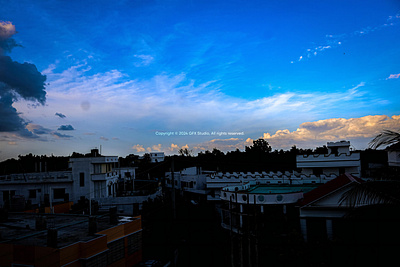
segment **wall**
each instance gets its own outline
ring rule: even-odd
[[[118,212],[119,214],[130,215],[134,214],[133,206],[135,206],[132,204],[140,204],[140,209],[142,203],[149,200],[150,199],[154,199],[159,196],[162,196],[162,191],[160,190],[155,193],[151,195],[143,196],[131,196],[112,198],[101,198],[97,199],[98,202],[100,206],[105,207],[113,206],[117,206]]]

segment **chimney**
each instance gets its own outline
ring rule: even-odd
[[[97,221],[97,217],[93,216],[91,216],[89,217],[88,230],[88,234],[90,235],[94,235],[97,231],[97,225],[98,227]]]
[[[58,230],[53,228],[49,228],[47,231],[47,245],[48,247],[57,248],[57,236]]]
[[[110,218],[110,224],[117,224],[118,222],[117,207],[111,207],[109,208]]]
[[[96,149],[92,149],[91,152],[91,157],[98,157],[99,155],[99,151],[96,147]]]

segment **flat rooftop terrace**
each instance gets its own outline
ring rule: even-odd
[[[60,248],[81,241],[88,241],[100,236],[96,234],[89,235],[89,216],[85,215],[55,214],[45,214],[41,215],[30,213],[9,213],[6,221],[0,222],[0,243],[17,244],[32,246],[47,246],[47,229],[41,230],[35,230],[37,219],[46,221],[47,228],[56,229],[57,231],[57,247]],[[107,215],[96,216],[97,228],[96,233],[116,226],[123,223],[139,219],[132,217],[126,217],[124,221],[116,224],[110,223],[110,217],[107,213]]]
[[[320,184],[293,185],[281,184],[273,185],[269,185],[261,184],[263,185],[259,185],[253,186],[248,189],[239,191],[240,193],[261,194],[279,194],[292,193],[301,192],[305,193],[310,191],[318,187]]]

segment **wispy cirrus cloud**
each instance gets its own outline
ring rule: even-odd
[[[292,60],[291,63],[293,63],[306,60],[316,56],[322,52],[326,50],[336,48],[342,45],[345,40],[352,37],[360,36],[365,35],[384,28],[396,25],[396,24],[400,23],[400,14],[396,14],[396,15],[388,17],[385,23],[377,26],[368,26],[361,29],[349,33],[337,34],[326,34],[324,40],[320,42],[320,44],[307,49],[297,60]]]
[[[151,64],[154,60],[154,57],[150,55],[140,54],[138,55],[134,55],[134,57],[136,60],[136,62],[134,62],[134,65],[137,67],[147,66]]]
[[[105,135],[104,122],[113,122],[113,129],[119,125],[149,125],[164,130],[173,130],[185,128],[199,130],[205,127],[212,129],[237,131],[242,130],[251,131],[264,127],[266,119],[285,117],[290,120],[300,120],[317,118],[321,111],[334,112],[330,107],[348,109],[350,102],[352,111],[365,106],[372,102],[376,103],[376,99],[368,96],[361,88],[367,85],[362,82],[350,89],[333,92],[323,92],[303,93],[292,91],[280,92],[273,95],[252,100],[228,96],[219,91],[220,81],[211,81],[199,84],[184,73],[173,75],[163,73],[146,80],[130,80],[129,76],[117,70],[113,70],[102,73],[90,74],[88,63],[83,63],[54,74],[51,70],[47,75],[50,83],[48,91],[48,106],[34,109],[29,111],[32,120],[39,120],[44,110],[51,112],[60,106],[64,107],[70,118],[80,118],[75,126],[86,132],[96,132]],[[83,101],[91,107],[87,110],[82,107]],[[22,104],[17,108],[23,112],[26,107]]]

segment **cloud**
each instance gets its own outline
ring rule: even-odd
[[[6,22],[0,21],[0,55],[2,55],[6,52],[11,52],[11,50],[15,47],[19,45],[17,44],[16,44],[15,40],[11,38],[16,32],[15,25],[14,25],[10,22]]]
[[[27,121],[20,117],[20,113],[12,105],[21,98],[30,101],[37,102],[42,105],[44,105],[46,98],[45,84],[46,76],[42,75],[37,69],[35,65],[26,62],[22,64],[14,61],[10,57],[5,55],[6,52],[10,52],[14,47],[18,46],[14,39],[10,38],[16,33],[15,26],[10,22],[0,22],[0,119],[0,132],[17,132],[21,135],[28,137],[29,135],[26,131]]]
[[[136,62],[133,64],[137,67],[146,66],[150,65],[153,62],[154,58],[154,57],[150,55],[146,55],[142,54],[140,55],[134,55],[134,57],[140,60],[140,62]]]
[[[73,66],[61,72],[48,72],[49,86],[49,107],[55,105],[64,107],[64,112],[70,116],[78,117],[85,121],[85,127],[91,131],[99,133],[104,131],[104,123],[112,123],[116,127],[131,125],[135,125],[135,130],[142,138],[146,138],[144,134],[149,127],[163,131],[183,131],[182,126],[189,130],[199,131],[212,129],[218,131],[245,131],[249,133],[260,133],[267,122],[273,128],[283,124],[282,117],[287,125],[300,121],[316,119],[323,116],[344,116],[350,109],[353,114],[373,103],[376,107],[378,100],[365,93],[363,81],[349,90],[342,89],[308,93],[290,92],[289,89],[281,88],[278,93],[264,97],[250,100],[243,98],[233,97],[220,92],[221,81],[210,81],[199,83],[188,77],[186,73],[182,73],[175,75],[159,74],[144,80],[133,80],[126,74],[118,70],[113,70],[102,73],[89,74],[86,70],[90,67],[86,63],[79,65]],[[83,113],[80,107],[82,101],[90,102],[90,109]],[[36,113],[39,119],[41,109],[36,109]],[[30,115],[34,112],[29,109]],[[151,147],[147,144],[144,148]]]
[[[215,148],[216,148],[222,151],[233,151],[237,149],[242,150],[244,150],[245,146],[249,146],[248,140],[246,140],[239,138],[230,138],[226,139],[214,139],[192,146],[196,153],[197,152],[204,151],[206,150],[211,151]]]
[[[109,139],[103,136],[101,136],[100,139],[105,141],[109,141]]]
[[[137,145],[132,146],[132,149],[136,151],[137,152],[144,152],[146,151],[143,146],[144,145],[135,144]]]
[[[271,145],[279,147],[288,148],[293,145],[296,145],[301,147],[308,146],[313,143],[318,142],[337,141],[345,139],[348,140],[364,140],[371,139],[377,135],[381,131],[385,129],[398,130],[400,129],[400,116],[395,116],[389,117],[385,115],[377,115],[373,116],[366,116],[358,118],[352,118],[348,119],[340,118],[335,118],[310,122],[303,122],[298,129],[294,131],[290,131],[286,129],[276,131],[275,134],[265,133],[263,134],[262,138],[266,139]]]
[[[36,124],[29,123],[26,127],[26,128],[29,132],[34,134],[33,138],[34,137],[38,138],[40,136],[46,135],[54,137],[58,139],[68,139],[73,137],[74,136],[62,134],[52,130],[44,127],[40,125]],[[46,141],[49,139],[43,138],[45,137],[40,137],[39,140],[42,141]]]
[[[44,127],[40,125],[29,123],[26,128],[31,132],[37,135],[51,134],[52,132],[52,130]]]
[[[162,149],[162,145],[160,144],[156,145],[154,145],[150,148],[149,146],[147,149],[148,152],[157,151],[161,151]]]
[[[306,52],[296,61],[302,61],[302,60],[317,56],[321,52],[325,50],[335,48],[341,46],[343,41],[342,40],[350,37],[361,36],[368,34],[381,29],[385,27],[396,25],[400,22],[400,14],[396,14],[396,15],[388,17],[386,23],[376,26],[368,26],[361,29],[353,31],[353,32],[334,35],[330,34],[326,34],[324,40],[321,45],[315,46],[311,48],[306,49]],[[289,62],[294,64],[294,61]]]
[[[72,125],[62,125],[56,130],[66,131],[70,131],[75,130]]]
[[[57,132],[52,132],[52,135],[58,138],[67,139],[71,138],[74,136],[59,133]]]
[[[55,115],[63,119],[63,118],[67,118],[65,117],[67,116],[61,113],[55,113]]]
[[[400,73],[398,74],[390,74],[390,76],[386,79],[396,79],[400,78]]]

